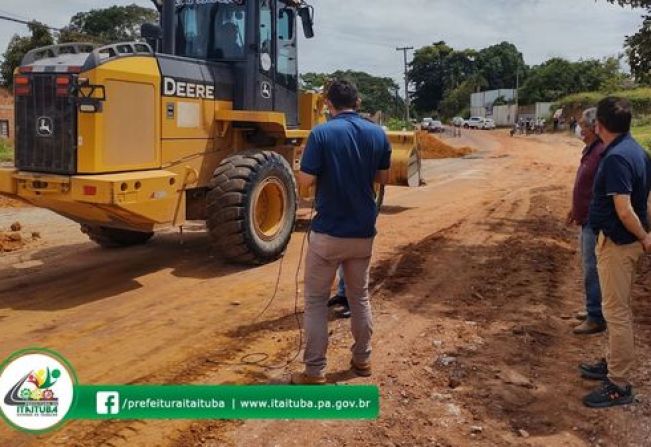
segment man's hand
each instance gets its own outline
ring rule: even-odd
[[[647,254],[651,254],[651,233],[648,233],[646,237],[641,242],[643,246],[644,250]]]
[[[645,252],[647,249],[644,242],[649,236],[645,230],[639,218],[636,214],[632,206],[630,195],[622,195],[618,194],[613,197],[614,202],[617,214],[619,218],[627,230],[636,237],[645,248]]]
[[[577,225],[578,223],[574,220],[572,211],[570,210],[567,215],[566,220],[566,225],[570,226],[571,225]]]
[[[299,171],[297,178],[298,183],[300,187],[305,188],[309,188],[315,184],[316,182],[316,176],[308,174],[302,171]]]

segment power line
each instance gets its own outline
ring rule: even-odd
[[[34,21],[28,21],[10,17],[4,15],[0,15],[0,20],[5,20],[14,22],[26,25],[28,25],[36,21],[32,20]],[[45,27],[51,30],[58,31],[62,31],[60,30],[62,29],[53,27],[43,24]]]
[[[3,10],[5,9],[0,9],[0,14],[5,14],[12,17],[25,20],[29,20],[29,18],[18,14],[12,13],[11,11]]]

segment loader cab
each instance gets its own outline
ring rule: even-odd
[[[160,51],[164,53],[220,65],[228,65],[232,70],[234,82],[232,95],[235,110],[276,111],[285,113],[287,126],[298,127],[298,102],[297,23],[301,20],[306,37],[313,37],[311,8],[303,2],[294,0],[160,0],[155,2],[161,13]]]

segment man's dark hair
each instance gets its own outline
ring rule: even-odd
[[[597,108],[597,119],[600,124],[606,128],[609,132],[617,134],[627,133],[630,131],[632,119],[632,110],[630,102],[624,98],[616,97],[607,97],[600,101]]]
[[[330,85],[327,92],[327,98],[337,110],[354,109],[357,107],[358,97],[359,99],[358,91],[355,85],[349,81],[341,80],[335,80]]]

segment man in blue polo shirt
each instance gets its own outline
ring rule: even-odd
[[[648,200],[651,187],[651,162],[644,150],[630,135],[632,116],[630,103],[623,98],[608,97],[599,103],[597,112],[598,132],[606,148],[595,179],[593,200],[590,209],[589,222],[598,237],[596,252],[600,282],[603,297],[602,308],[608,327],[608,358],[593,365],[585,364],[580,365],[581,374],[584,378],[603,380],[602,386],[585,397],[583,401],[586,406],[600,408],[628,404],[633,401],[632,387],[629,381],[635,358],[631,291],[638,261],[645,252],[651,252],[651,235],[649,231]]]
[[[369,270],[378,212],[375,201],[374,182],[386,184],[390,167],[391,149],[387,136],[380,127],[362,118],[355,112],[360,102],[356,87],[347,81],[335,81],[328,88],[326,103],[333,118],[329,122],[314,129],[310,136],[302,158],[298,182],[303,187],[316,186],[316,216],[312,224],[305,268],[305,301],[304,320],[306,343],[304,356],[305,372],[291,375],[293,384],[325,384],[326,355],[328,342],[327,309],[329,295],[339,264],[343,269],[347,295],[351,311],[351,327],[354,340],[351,363],[352,370],[359,375],[368,377],[371,373],[370,357],[371,352],[372,318],[368,292]]]

